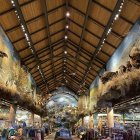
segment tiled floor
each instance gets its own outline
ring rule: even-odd
[[[51,134],[44,139],[46,140],[54,140],[55,134],[56,133],[53,133]],[[72,136],[72,140],[81,140],[75,136]]]

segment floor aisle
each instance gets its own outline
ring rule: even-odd
[[[78,137],[74,135],[73,137],[72,135],[72,140],[79,140],[81,139],[77,138]]]
[[[51,134],[44,139],[46,140],[54,140],[55,134],[56,133],[53,133]],[[72,140],[81,140],[75,136],[72,136]]]
[[[49,136],[45,137],[45,140],[54,140],[55,134],[56,133],[51,133]]]

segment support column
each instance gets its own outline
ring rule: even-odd
[[[82,126],[84,126],[84,117],[82,117]]]
[[[112,136],[112,129],[114,126],[114,115],[113,108],[111,107],[107,107],[107,114],[108,122],[109,132],[109,136]]]
[[[13,104],[10,105],[9,118],[10,124],[8,125],[14,125],[15,123],[16,116],[16,112],[17,106]]]
[[[125,124],[125,113],[123,111],[123,124]]]
[[[42,126],[42,117],[40,115],[40,119],[39,122],[41,128]]]
[[[99,117],[98,122],[98,126],[99,132],[101,135],[102,129],[102,117]]]
[[[33,127],[34,123],[34,113],[31,113],[30,123]]]
[[[93,129],[94,127],[93,115],[89,115],[89,129]]]

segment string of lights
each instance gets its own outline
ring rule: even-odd
[[[15,11],[14,11],[20,23],[21,28],[24,34],[29,47],[29,48],[34,56],[36,56],[36,53],[34,47],[33,48],[32,43],[29,35],[28,32],[25,32],[28,30],[26,26],[22,24],[20,15],[19,14],[17,8],[16,10],[16,5],[14,0],[11,0],[11,3],[12,5],[15,9]],[[37,66],[37,70],[38,68],[40,75],[41,73],[41,77],[43,78],[44,83],[46,83],[46,80],[45,79],[42,71],[39,64]],[[46,88],[48,89],[47,86]]]
[[[122,1],[118,10],[116,14],[117,15],[115,15],[110,27],[107,32],[104,39],[102,41],[100,47],[99,45],[99,49],[95,52],[95,57],[99,54],[102,49],[103,45],[104,45],[107,38],[110,33],[111,33],[112,29],[113,26],[115,21],[119,18],[121,12],[124,4],[124,0],[122,0]],[[92,67],[91,68],[92,64],[91,62],[90,65],[90,66],[88,70],[85,75],[84,79],[81,85],[82,85],[82,86],[79,87],[78,94],[80,90],[81,92],[80,88],[83,86],[84,86],[84,85],[86,81],[86,77],[87,79],[88,74],[90,71]]]
[[[63,73],[64,71],[64,77],[63,77],[65,82],[67,83],[69,81],[67,81],[65,76],[66,70],[66,62],[67,60],[65,56],[66,56],[68,52],[67,53],[66,47],[66,43],[68,39],[68,35],[67,34],[69,27],[68,20],[70,16],[70,12],[68,10],[68,1],[66,1],[66,12],[65,16],[66,20],[65,31],[65,37],[64,35],[65,42],[64,55],[64,68]]]

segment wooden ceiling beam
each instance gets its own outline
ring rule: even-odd
[[[68,72],[70,70],[72,71],[69,73],[73,73],[73,70],[71,68],[74,68],[73,67],[71,64],[67,63],[67,65],[69,65],[71,67],[70,69],[69,67],[66,67],[66,71],[68,68]],[[83,73],[77,69],[78,72],[84,76],[84,73]],[[91,76],[96,77],[96,75],[90,73]],[[79,75],[76,71],[76,75],[80,77],[82,76],[80,75]],[[94,80],[89,77],[87,78],[91,79],[92,81]]]
[[[88,41],[84,39],[82,40],[87,43],[89,45],[96,49],[96,46],[92,44]],[[73,34],[79,38],[81,37],[72,31],[70,29],[69,32]],[[101,51],[101,52],[109,57],[111,57],[109,54],[102,50]],[[78,43],[77,45],[79,46]],[[82,49],[83,49],[83,48],[82,47]],[[79,50],[78,49],[78,51],[79,51]]]
[[[56,77],[58,82],[60,80],[58,79],[63,79],[63,73],[60,74],[56,76],[58,77]]]
[[[74,71],[68,67],[66,68],[68,68],[68,72],[72,73]],[[82,76],[77,73],[75,74],[79,77],[80,77]],[[84,74],[78,70],[76,71],[80,72],[84,77]],[[90,74],[94,77],[96,77],[96,75],[94,75]],[[93,81],[93,78],[92,80],[89,76],[88,78]],[[71,71],[72,72],[69,71],[70,69]]]
[[[96,58],[96,59],[98,62],[99,63],[104,66],[106,65],[106,62],[105,61],[100,59],[101,58]],[[84,54],[86,53],[88,57],[89,55],[91,58],[93,54],[92,54],[83,48],[81,48],[85,51]],[[77,45],[77,44],[71,40],[69,39],[71,42],[75,44],[76,47]],[[84,55],[83,57],[85,58]],[[82,51],[82,50],[81,49],[81,51]]]
[[[87,67],[87,63],[84,62],[80,59],[77,60]],[[99,72],[92,67],[92,71],[93,69],[95,73],[98,74]],[[70,57],[74,59],[71,54],[68,55],[72,56]]]
[[[83,61],[79,58],[77,60],[86,66],[87,66],[87,63]],[[101,64],[105,66],[105,62],[103,62],[99,59],[97,59],[98,64],[99,63],[103,63]],[[75,57],[74,57],[70,54],[68,54],[72,57],[71,58],[75,59]],[[68,48],[74,51],[73,49],[68,46],[67,45]],[[84,58],[88,61],[83,55],[82,57]],[[100,68],[102,67],[96,66]],[[94,68],[93,67],[93,69],[94,69]]]
[[[64,71],[63,70],[63,68],[64,67],[60,66],[56,68],[58,69],[54,72],[56,73],[60,70]],[[59,65],[62,65],[62,62],[60,62]],[[50,74],[50,73],[49,72],[49,74]]]
[[[71,61],[74,65],[74,62],[70,59],[68,57],[67,60]],[[79,65],[77,66],[81,69],[82,69],[84,68]],[[71,67],[74,68],[74,67],[75,66]],[[73,70],[73,72],[74,72],[74,71]]]
[[[47,37],[44,38],[34,43],[34,46],[43,41],[47,40],[49,38]],[[59,33],[64,31],[64,29],[62,29],[58,31],[52,34],[51,33],[51,37],[52,37]],[[23,50],[24,51],[29,48],[27,45],[26,47],[18,51],[20,54]],[[25,38],[25,37],[24,36],[24,38]]]
[[[30,46],[32,50],[34,56],[36,60],[36,62],[40,68],[40,72],[42,73],[41,78],[42,76],[43,81],[46,86],[46,88],[49,94],[49,92],[48,85],[45,78],[43,71],[42,71],[40,63],[37,55],[34,47],[33,44],[32,40],[27,27],[26,23],[24,19],[24,17],[20,8],[20,6],[18,2],[18,0],[14,0],[15,6],[16,9],[20,19],[20,23],[24,26],[26,34],[27,34],[29,40],[31,45]]]
[[[47,29],[46,32],[46,33],[48,37],[48,44],[50,45],[48,45],[50,49],[50,55],[52,59],[51,60],[51,65],[52,63],[51,67],[52,65],[52,70],[54,77],[54,82],[55,80],[55,70],[53,57],[54,57],[53,53],[52,44],[50,30],[49,25],[48,12],[48,8],[46,4],[46,0],[39,0],[41,1],[41,5],[44,15],[45,13],[45,18],[46,26],[47,28],[45,29]]]
[[[101,69],[103,68],[99,66],[95,63],[93,63],[97,68]],[[84,61],[80,60],[78,61],[82,62]],[[95,69],[93,67],[90,68]],[[87,64],[86,63],[86,65],[87,65]]]
[[[78,45],[79,44],[77,44],[69,38],[68,41],[72,46],[76,47],[77,50]],[[82,48],[81,52],[83,50],[85,55],[87,55],[89,57],[93,56],[92,55],[92,54],[83,48]]]
[[[61,77],[58,77],[56,82],[58,87],[58,85],[59,85],[62,80],[63,78],[61,74]],[[51,85],[55,82],[52,81],[48,83],[50,84]],[[58,82],[59,80],[60,82]],[[56,87],[55,86],[55,88],[56,88]]]
[[[102,28],[105,29],[106,26],[105,26],[101,23],[98,21],[94,19],[90,16],[88,16],[89,19],[97,25]],[[72,5],[70,5],[71,8],[78,12],[82,15],[85,16],[85,13],[80,10],[76,8]],[[111,31],[112,35],[113,34],[118,38],[123,38],[121,39],[125,38],[123,36],[119,34],[114,31]]]
[[[83,65],[87,67],[87,63],[86,63],[82,60],[79,58],[78,57],[77,61],[81,62]],[[75,59],[71,54],[68,54],[72,57],[69,58]]]
[[[64,63],[62,62],[61,62],[56,65],[57,69],[55,72],[56,72],[61,68],[63,67],[58,65],[62,65]],[[48,73],[46,74],[49,75],[52,73],[50,72]],[[57,67],[58,66],[60,67]],[[47,71],[46,70],[46,72],[47,72]]]
[[[62,59],[64,59],[63,54],[64,53],[61,53],[56,56],[54,57],[57,58],[61,58],[56,61],[54,61],[54,63]],[[42,61],[39,62],[42,64],[50,60],[52,58],[48,58]],[[86,63],[79,59],[78,59],[80,62],[86,66],[87,66]],[[70,54],[66,57],[69,58],[70,58],[74,59],[72,55]],[[97,74],[97,72],[93,67],[93,69]],[[62,47],[64,46],[60,46],[60,48]],[[72,48],[67,47],[70,49]],[[71,59],[67,59],[69,60]],[[58,49],[59,49],[59,48],[58,47]],[[57,65],[56,64],[56,66],[57,66]],[[34,65],[34,67],[35,67],[35,66]],[[46,67],[46,66],[45,65],[45,67]],[[50,70],[50,69],[49,68],[49,70]],[[37,71],[36,70],[36,72],[37,72]],[[45,71],[44,70],[44,72],[45,72]],[[33,74],[34,74],[34,73],[33,72]]]
[[[76,87],[78,87],[79,83],[78,81],[71,78],[70,76],[66,75],[66,77],[67,81],[68,81],[73,85]],[[73,81],[74,83],[75,84],[72,83]]]
[[[85,30],[86,32],[91,34],[93,36],[99,39],[100,39],[100,36],[92,32],[88,29],[86,28]],[[74,20],[70,19],[69,19],[72,23],[76,24],[78,27],[82,28],[82,24],[81,26],[80,24],[75,22]],[[111,45],[107,40],[106,43],[107,44],[113,48],[116,49],[116,45],[115,47],[112,43]],[[105,28],[105,27],[104,26],[104,28]],[[76,33],[76,35],[77,35],[77,34]]]
[[[40,14],[42,15],[39,15],[28,20],[26,22],[27,25],[31,23],[44,16],[44,14]],[[19,24],[15,26],[5,30],[6,33],[9,33],[19,29],[20,27],[21,29],[20,24]]]
[[[68,85],[73,88],[74,88],[76,93],[77,93],[78,89],[76,85],[72,84],[70,79],[66,80],[69,81],[65,84]]]
[[[76,71],[77,67],[78,60],[80,56],[82,44],[84,36],[85,30],[87,25],[88,17],[90,13],[91,3],[92,5],[92,0],[88,0],[88,4],[86,10],[85,17],[84,18],[84,22],[82,28],[81,36],[79,36],[80,40],[78,45],[78,49],[75,57],[74,72]]]
[[[83,48],[82,48],[88,56],[92,57],[93,54],[90,52],[89,52]],[[100,63],[104,65],[105,65],[106,62],[104,60],[100,60],[100,58],[95,58],[98,59],[103,62]],[[74,45],[78,47],[78,44],[77,44],[70,39],[69,39]],[[102,54],[103,53],[105,52],[101,50]],[[86,41],[88,43],[85,39],[84,41]],[[69,31],[70,31],[70,30],[69,29]],[[74,32],[73,31],[73,33],[74,33]],[[92,46],[93,46],[93,45],[92,44]],[[81,49],[81,51],[82,51],[82,50]]]
[[[75,93],[76,97],[77,95],[77,89],[76,88],[72,86],[72,87],[68,85],[70,84],[66,84],[66,88],[67,86],[71,91]],[[77,99],[76,98],[76,100],[77,100]]]
[[[36,69],[36,71],[31,74],[34,74],[38,72]],[[47,67],[48,66],[44,66],[44,67],[41,68],[43,69]],[[60,59],[61,61],[61,58],[56,61],[55,62],[59,61]],[[51,68],[47,70],[48,72]],[[45,70],[44,72],[46,72]],[[50,64],[49,63],[49,65],[50,65]],[[57,65],[56,64],[56,66],[57,66]]]
[[[40,63],[43,64],[44,62],[48,62],[46,61],[53,59],[50,57],[46,59],[42,61],[43,60],[40,60]],[[47,55],[49,55],[49,53],[45,54],[38,58],[41,59],[44,57]],[[34,61],[35,60],[31,61],[28,63],[25,64],[29,65],[34,62]],[[64,46],[65,45],[62,45],[55,50],[56,51],[60,49],[60,48]],[[54,57],[60,57],[58,55]],[[32,70],[34,66],[30,69]]]
[[[36,21],[37,19],[42,17],[45,15],[41,13],[41,14],[37,16],[32,18],[32,19],[27,20],[26,23],[28,25],[32,22]],[[17,25],[9,29],[5,30],[6,33],[8,33],[12,31],[16,30],[20,28],[20,24]],[[58,9],[63,7],[65,5],[63,4],[59,6],[54,8],[55,9],[51,9],[48,13],[50,14],[58,10]]]
[[[76,81],[77,83],[78,84],[79,84],[81,79],[79,79],[76,75],[72,77],[71,75],[70,77],[68,70],[66,73],[66,77],[68,77],[72,80]]]
[[[47,81],[48,81],[54,78],[54,75],[47,77]],[[62,74],[64,72],[61,70],[56,73],[56,77],[60,74]],[[56,79],[56,81],[57,81],[57,80]]]
[[[50,69],[52,68],[45,70],[44,71],[44,72],[52,70]],[[36,74],[38,72],[36,71],[31,74]],[[56,61],[55,62],[62,60],[60,59],[62,58],[59,59]],[[44,69],[48,66],[44,66],[43,69]],[[54,65],[57,66],[59,65]]]
[[[61,58],[56,61],[54,63],[61,60]],[[50,69],[48,69],[44,72],[51,70],[51,67]],[[55,67],[59,65],[60,65],[60,63],[56,65],[55,66]]]
[[[66,87],[76,94],[77,92],[78,91],[74,88],[70,86],[68,85],[70,84],[66,84]]]
[[[63,73],[59,73],[61,74],[58,74],[56,78],[60,79],[59,78],[63,75]]]
[[[41,49],[37,51],[37,55],[39,55],[43,53],[48,49],[50,48],[47,46],[46,47]],[[64,39],[63,38],[58,40],[52,44],[53,47],[58,45],[64,41]],[[29,55],[24,58],[23,59],[24,62],[28,61],[28,60],[33,58],[33,55]]]
[[[60,76],[59,74],[56,78],[56,81],[55,82],[57,85],[58,87],[58,84],[63,83],[63,75],[62,72]],[[52,81],[48,83],[50,84],[49,85],[55,84],[54,83],[53,81]],[[55,85],[55,87],[56,87],[56,86]]]
[[[71,77],[75,77],[76,74],[76,77],[78,77],[79,80],[81,78],[81,75],[80,74],[82,74],[83,75],[83,73],[80,72],[77,70],[74,76],[71,76]],[[68,74],[68,75],[71,75],[71,73],[73,73],[73,70],[72,69],[73,67],[70,68],[68,66],[66,70]],[[77,71],[79,72],[78,74]],[[80,74],[79,74],[80,73]],[[79,77],[80,77],[80,78]]]
[[[92,32],[88,29],[86,29],[87,32],[93,36],[94,36],[100,40],[101,38],[99,36]],[[106,44],[110,46],[111,48],[116,50],[118,48],[109,42],[107,41],[106,40]]]
[[[67,70],[71,70],[70,74],[71,73],[73,73],[73,71],[74,70],[70,69],[74,67],[69,63],[67,63],[66,70],[69,69]],[[83,75],[83,73],[81,71],[77,70],[77,71]],[[80,78],[82,76],[76,73]],[[68,67],[69,66],[71,67]]]
[[[70,73],[73,73],[73,70],[71,68],[73,68],[73,66],[69,63],[66,64],[69,65],[70,67],[66,67],[66,71],[68,69],[68,70],[71,70],[71,72]],[[85,75],[80,71],[78,69],[77,71],[83,75]],[[78,73],[76,73],[78,76],[81,77],[81,75],[79,75]],[[70,68],[71,67],[71,68]]]
[[[77,78],[73,79],[73,77],[71,77],[72,76],[66,75],[68,81],[70,82],[71,84],[76,86],[77,89],[78,89],[79,83],[81,82]],[[84,86],[86,89],[89,89],[89,85],[86,85]],[[71,83],[72,81],[74,84]],[[75,85],[75,84],[77,84]],[[77,85],[77,86],[76,85]]]
[[[41,79],[40,75],[37,76],[39,77],[34,77],[34,80],[37,81]],[[46,86],[45,83],[44,86]]]
[[[53,79],[54,77],[54,75],[47,77],[48,84],[49,86],[49,81]],[[60,71],[56,73],[56,76],[62,73],[62,70],[60,70]],[[37,83],[38,87],[39,86],[43,84],[42,80],[40,83]],[[56,81],[57,81],[57,80],[56,79]]]
[[[61,74],[57,75],[56,79],[55,84],[54,84],[54,81],[51,80],[49,81],[50,87],[51,85],[55,85],[56,88],[58,85],[63,83],[63,74],[61,70]],[[56,85],[55,84],[56,84]]]
[[[97,1],[93,0],[92,0],[93,2],[94,3],[98,5],[106,10],[111,13],[114,12],[112,10],[106,7],[102,4]],[[135,24],[133,22],[127,19],[121,15],[120,14],[120,18],[128,23],[132,25]]]
[[[62,51],[61,53],[60,53],[57,55],[52,58],[60,58],[61,58],[62,60],[63,56],[62,57],[63,53]],[[49,60],[53,59],[51,58],[51,57],[46,59],[42,61],[41,60],[41,64],[42,64],[48,61]],[[60,47],[56,49],[56,51],[63,47],[65,45],[61,45]],[[54,62],[55,64],[55,61]]]
[[[63,83],[63,75],[61,74],[58,78],[57,76],[55,83],[53,82],[55,81],[49,81],[49,86],[50,86],[54,85],[56,90],[56,86],[57,87],[61,84]],[[55,86],[55,84],[56,84],[56,85]]]
[[[31,35],[31,36],[47,28],[45,27],[47,26],[43,27],[29,34]],[[55,22],[49,25],[50,27],[56,24],[57,23],[62,22],[64,18],[63,18],[59,20],[58,20]],[[24,36],[20,38],[19,39],[12,42],[14,44],[26,38]],[[57,33],[61,32],[63,29],[62,29],[50,35],[52,36],[56,34]],[[34,44],[37,44],[39,42],[43,41],[41,40],[39,40],[39,41]],[[48,39],[46,36],[43,40]],[[28,48],[27,46],[26,48]],[[20,50],[19,49],[19,51],[20,51]]]
[[[124,1],[122,0],[118,0],[115,7],[109,20],[106,27],[105,28],[105,29],[101,38],[95,51],[91,58],[91,59],[86,70],[85,75],[82,80],[80,84],[82,84],[86,78],[88,74],[89,69],[93,64],[94,60],[95,62],[96,56],[96,55],[102,46],[101,46],[103,41],[107,36],[108,31],[110,28],[112,24],[112,22],[113,22],[116,15],[117,14],[122,2]]]
[[[75,46],[76,48],[77,46],[77,44],[71,40],[70,39],[68,40],[70,44]],[[100,62],[102,60],[98,59],[97,58],[97,62],[99,60],[98,64],[99,63],[102,65],[103,65],[103,68],[105,66],[105,62]],[[82,49],[87,53],[83,53],[86,54],[88,56],[92,57],[92,54],[88,52],[83,48]],[[95,65],[100,68],[101,68],[101,67],[95,64],[93,65]],[[85,56],[84,58],[86,59]]]
[[[56,78],[60,75],[63,74],[62,69],[56,72]],[[54,77],[54,75],[49,75],[51,76],[47,77],[48,82],[49,81],[53,79]],[[58,80],[56,80],[56,81],[57,81]]]
[[[11,8],[7,10],[0,13],[0,16],[4,16],[2,15],[6,14],[10,12],[14,12],[15,9],[12,7]],[[22,3],[24,4],[20,4],[20,7],[23,8],[23,7],[28,5],[29,4],[30,4],[35,1],[37,0],[27,0],[29,1]]]
[[[69,6],[69,0],[65,0],[65,13],[69,11],[68,4]],[[64,42],[65,44],[63,48],[63,52],[66,52],[67,50],[67,40],[66,38]],[[69,16],[68,18],[65,14],[65,25],[66,27],[69,23]],[[68,30],[65,26],[65,34],[67,37],[68,33]],[[67,59],[67,54],[63,53],[63,59]],[[63,71],[65,70],[65,64],[63,64]],[[63,77],[65,77],[65,73],[63,72]]]

